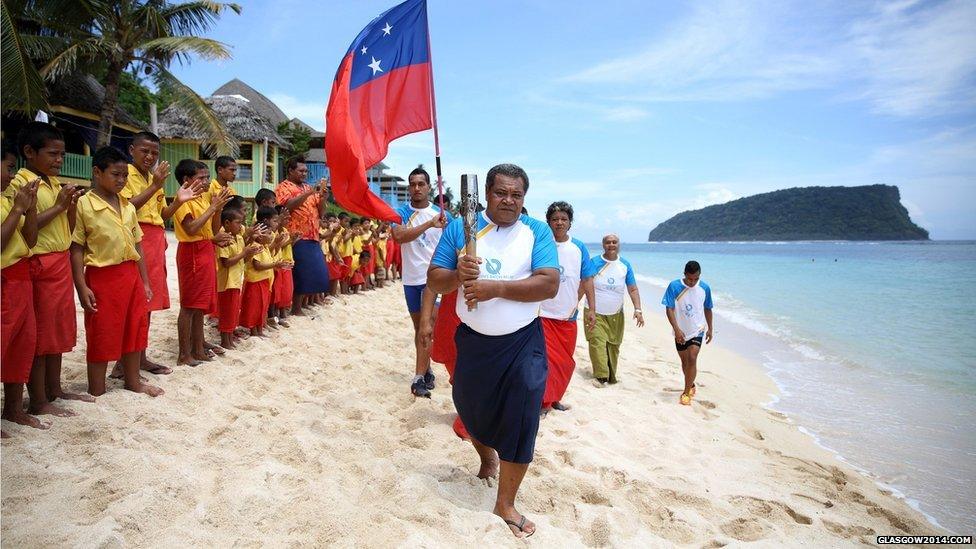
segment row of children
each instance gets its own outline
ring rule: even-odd
[[[385,280],[396,280],[400,278],[399,272],[401,263],[398,244],[392,239],[391,223],[353,217],[345,212],[324,213],[319,220],[318,238],[330,280],[330,292],[316,296],[316,303],[326,303],[329,296],[347,295],[383,287]],[[256,211],[266,207],[280,208],[276,203],[276,195],[271,189],[259,189],[255,196]],[[279,220],[280,224],[288,225],[286,220]]]
[[[173,173],[180,186],[168,204],[162,190],[170,165],[159,161],[159,138],[148,131],[134,135],[129,150],[131,164],[120,150],[105,146],[93,156],[91,188],[61,183],[58,179],[66,150],[63,135],[52,125],[36,122],[27,124],[19,134],[17,149],[3,148],[2,376],[5,394],[2,418],[34,427],[47,427],[30,414],[75,415],[53,403],[62,398],[91,402],[104,392],[108,361],[117,361],[111,377],[123,378],[126,389],[156,396],[164,392],[140,378],[139,368],[158,374],[170,374],[173,369],[149,360],[146,354],[151,312],[169,308],[164,224],[172,219],[178,245],[176,257],[180,301],[177,364],[196,366],[233,347],[236,339],[247,334],[261,336],[268,325],[288,327],[287,316],[293,298],[291,246],[299,235],[288,233],[289,209],[275,204],[275,193],[265,188],[257,193],[252,225],[245,227],[245,202],[232,187],[238,166],[232,157],[217,157],[213,181],[206,165],[196,160],[182,159]],[[389,224],[354,219],[342,213],[323,217],[319,228],[324,260],[332,276],[331,294],[352,293],[381,286],[384,279],[399,278],[399,249],[391,237]],[[84,309],[88,370],[88,394],[68,393],[61,388],[61,356],[74,348],[77,332],[72,284]],[[204,317],[216,316],[221,345],[212,345],[204,339]],[[23,395],[26,383],[31,402],[25,413]],[[19,154],[26,166],[12,174]]]

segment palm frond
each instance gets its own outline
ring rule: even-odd
[[[0,71],[2,75],[0,98],[5,108],[20,110],[30,114],[39,109],[47,108],[44,81],[31,61],[7,5],[7,0],[0,0],[0,59]]]
[[[91,29],[91,25],[100,10],[104,10],[107,3],[103,0],[32,0],[25,3],[23,14],[24,18],[39,24],[50,31],[60,33]]]
[[[97,36],[72,43],[41,68],[40,73],[45,79],[51,81],[74,72],[85,63],[90,63],[99,58],[106,58],[111,57],[119,53],[113,43]]]
[[[141,43],[140,48],[146,56],[158,59],[167,59],[177,55],[193,53],[205,59],[226,59],[232,57],[227,45],[212,39],[190,36],[169,36],[152,39]]]
[[[199,133],[205,135],[205,142],[211,143],[235,156],[238,151],[238,143],[227,130],[222,121],[207,103],[195,92],[179,80],[163,66],[157,63],[155,67],[155,82],[161,93],[167,93],[174,98],[173,105],[186,111],[193,122],[193,133]]]
[[[230,10],[239,15],[242,11],[242,7],[234,3],[223,3],[203,0],[188,2],[170,6],[160,11],[160,15],[167,20],[173,35],[185,35],[200,34],[206,32],[221,14],[224,10]]]
[[[44,60],[48,60],[54,57],[64,49],[68,44],[68,40],[64,37],[21,34],[19,37],[23,48],[28,57],[36,61]]]

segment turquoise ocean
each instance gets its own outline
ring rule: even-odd
[[[667,282],[680,277],[685,262],[694,258],[702,264],[702,279],[710,284],[715,302],[715,342],[760,363],[779,386],[781,395],[771,398],[768,407],[784,413],[820,444],[903,497],[937,524],[962,535],[976,531],[976,348],[973,339],[976,320],[976,241],[934,241],[930,242],[651,243],[622,245],[621,253],[636,269],[645,314],[664,314],[660,301]],[[709,363],[706,347],[704,361],[709,369],[720,369],[722,365]],[[598,245],[590,244],[591,254],[603,253]]]

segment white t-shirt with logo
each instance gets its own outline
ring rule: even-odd
[[[594,282],[596,305],[595,310],[597,314],[608,316],[617,314],[623,309],[624,296],[627,291],[627,287],[636,285],[635,275],[629,261],[619,256],[617,260],[610,261],[601,255],[591,258],[592,267],[595,272],[594,277]]]
[[[412,241],[401,244],[401,253],[403,265],[402,270],[403,285],[426,285],[428,268],[434,252],[442,235],[442,229],[434,228],[429,228]],[[397,211],[403,221],[401,225],[408,227],[417,227],[440,215],[440,209],[432,204],[422,209],[416,209],[406,202]],[[449,213],[445,213],[448,223],[452,218]]]
[[[523,215],[510,227],[499,227],[492,222],[484,212],[480,212],[477,221],[477,255],[484,261],[480,266],[479,280],[522,280],[527,278],[536,270],[544,268],[560,269],[553,233],[546,223]],[[521,302],[500,298],[479,302],[476,311],[469,311],[463,298],[459,296],[456,309],[460,320],[473,330],[484,335],[496,336],[510,334],[526,326],[538,317],[540,302]],[[434,254],[430,264],[452,270],[457,270],[458,259],[464,247],[463,219],[456,219],[447,226]]]
[[[564,242],[556,242],[558,256],[560,268],[560,286],[556,296],[541,303],[540,316],[560,320],[575,320],[577,316],[579,300],[579,288],[582,280],[592,277],[594,273],[588,252],[582,242],[572,237]]]
[[[706,309],[713,309],[713,303],[709,285],[704,282],[700,281],[694,286],[686,286],[681,278],[670,283],[662,299],[662,303],[666,308],[674,309],[678,326],[685,335],[685,341],[704,335],[707,328],[707,324],[704,313]]]

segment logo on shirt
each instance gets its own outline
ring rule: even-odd
[[[485,267],[488,273],[493,276],[498,275],[501,269],[501,261],[497,259],[485,259]]]
[[[567,278],[564,274],[565,270],[564,266],[560,265],[559,267],[560,279],[560,283],[566,282]]]
[[[612,277],[609,277],[607,280],[608,284],[610,285],[614,285],[615,281],[616,280]]]

